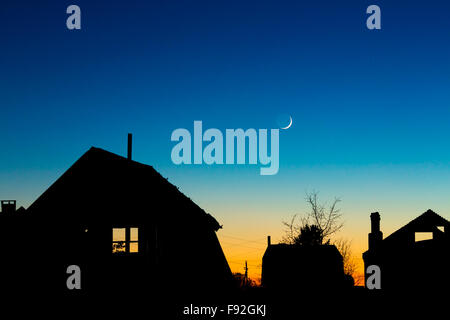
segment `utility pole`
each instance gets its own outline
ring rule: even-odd
[[[245,262],[245,268],[244,283],[244,287],[247,285],[248,273],[247,259]]]

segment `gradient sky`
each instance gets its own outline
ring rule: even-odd
[[[367,245],[370,212],[380,211],[383,232],[387,235],[429,208],[450,219],[450,129],[450,25],[448,1],[243,1],[77,1],[1,1],[0,18],[0,199],[18,199],[19,205],[28,206],[92,145],[123,155],[126,151],[126,133],[133,132],[133,158],[154,167],[225,226],[218,234],[233,271],[243,271],[244,259],[249,260],[251,274],[257,278],[267,234],[276,242],[282,237],[282,221],[307,210],[304,199],[305,191],[317,190],[324,201],[331,202],[334,196],[342,198],[341,208],[346,224],[340,236],[353,240],[353,251],[359,260]],[[171,161],[171,132],[178,127],[193,130],[193,120],[202,120],[204,128],[277,128],[279,114],[290,114],[294,122],[290,129],[280,132],[280,170],[277,176],[259,176],[259,166],[176,166]],[[82,31],[68,31],[65,25],[66,7],[71,4],[80,5],[82,13]],[[382,30],[370,31],[365,27],[366,7],[372,4],[380,5],[382,14]]]

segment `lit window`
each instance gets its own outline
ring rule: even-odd
[[[416,232],[415,235],[415,242],[427,240],[429,240],[433,239],[433,233],[431,232]]]
[[[138,228],[130,228],[130,235],[129,248],[129,252],[133,253],[137,253],[138,251]]]
[[[126,228],[113,228],[112,233],[112,253],[139,253],[139,235],[138,228],[132,228],[128,227]]]

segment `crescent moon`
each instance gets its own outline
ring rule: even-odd
[[[293,120],[291,116],[290,115],[290,120],[289,124],[285,127],[281,127],[281,129],[285,130],[290,128],[293,122]]]

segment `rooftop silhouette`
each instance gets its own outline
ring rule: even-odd
[[[144,292],[169,288],[175,292],[194,294],[201,291],[219,291],[230,285],[232,279],[231,272],[215,232],[222,228],[217,221],[181,192],[151,166],[131,160],[131,142],[129,137],[128,158],[123,157],[95,147],[89,149],[40,196],[26,209],[15,210],[15,201],[3,202],[0,217],[0,239],[9,246],[4,258],[12,263],[2,264],[0,277],[9,279],[11,288],[27,288],[28,274],[35,284],[37,278],[25,270],[30,261],[40,261],[35,267],[42,285],[50,291],[67,293],[66,282],[66,268],[70,265],[78,265],[82,269],[82,294],[114,292],[118,290],[140,289]]]
[[[427,211],[384,239],[380,227],[380,216],[378,212],[371,213],[371,233],[369,233],[369,248],[363,255],[365,270],[370,265],[379,265],[381,272],[381,289],[390,292],[407,292],[408,294],[429,295],[437,292],[437,290],[450,284],[450,280],[447,274],[450,267],[450,222],[431,210]]]

